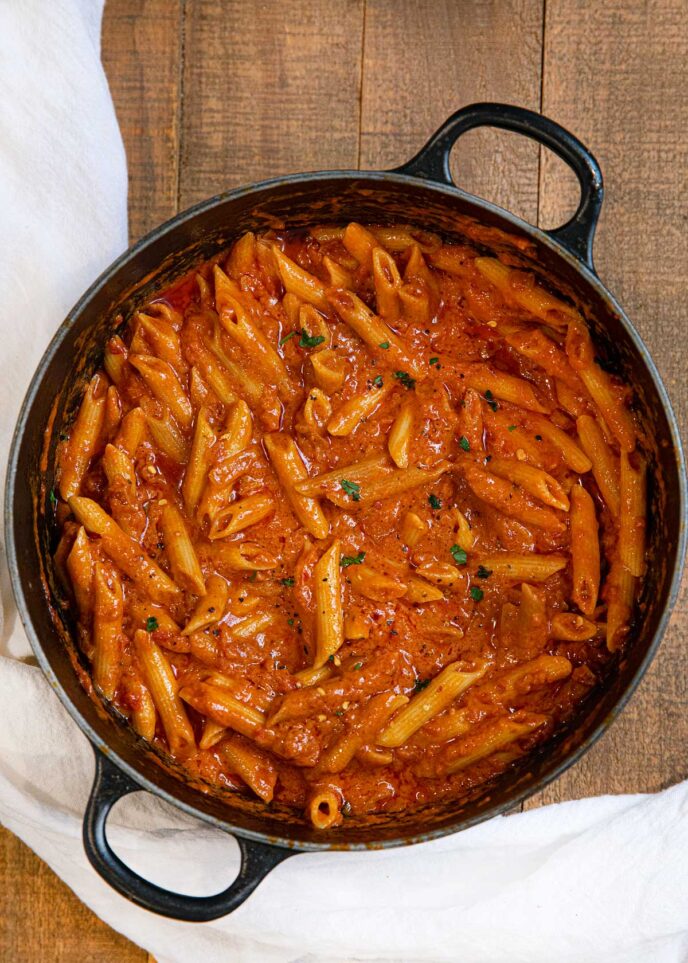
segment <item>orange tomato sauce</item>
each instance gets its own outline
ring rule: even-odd
[[[383,322],[407,353],[408,365],[383,342],[369,345],[338,312],[332,262],[348,274],[348,287],[377,317],[379,294],[370,259],[355,257],[340,230],[265,234],[206,265],[128,319],[125,333],[108,348],[121,362],[115,378],[101,374],[108,404],[95,440],[90,439],[77,495],[100,505],[164,573],[174,575],[161,521],[166,504],[178,507],[204,579],[220,576],[227,602],[207,625],[186,635],[182,632],[200,600],[187,584],[159,610],[97,533],[85,526],[86,555],[122,587],[123,613],[116,625],[113,703],[131,721],[151,694],[134,636],[144,630],[168,664],[195,740],[176,755],[195,780],[241,792],[259,791],[264,800],[305,810],[318,793],[332,791],[339,807],[333,825],[348,815],[404,809],[443,797],[460,797],[545,741],[601,678],[611,655],[605,639],[609,566],[617,557],[618,526],[591,471],[574,471],[555,442],[540,430],[545,418],[578,445],[577,418],[590,414],[602,427],[613,458],[620,450],[592,397],[566,358],[566,330],[573,307],[551,297],[545,318],[525,309],[519,292],[537,289],[532,278],[518,271],[501,290],[478,269],[475,250],[416,232],[422,246],[388,244],[398,271]],[[418,707],[438,674],[452,663],[481,676],[396,746],[387,746],[370,708],[375,697],[401,695]],[[601,589],[586,615],[572,601],[570,493],[579,485],[593,498],[601,556]],[[316,538],[300,520],[267,452],[264,438],[279,432],[295,441],[307,477],[348,469],[314,497],[328,524],[325,538]],[[336,538],[340,545],[342,637],[314,683],[298,674],[313,668],[317,652],[315,565]],[[88,570],[80,594],[66,565],[80,526],[67,502],[59,501],[62,539],[56,556],[87,657],[95,658],[97,608]],[[150,419],[171,420],[184,457],[173,458],[147,426],[130,456],[136,486],[115,483],[103,468],[106,445],[127,449],[121,421],[137,407]],[[286,377],[277,380],[263,358],[227,332],[237,310],[217,301],[215,264],[226,272],[249,322],[283,364]],[[182,425],[132,361],[141,356],[162,358],[179,383],[193,416]],[[200,409],[205,409],[212,442],[205,456],[203,493],[191,511],[181,492]],[[287,290],[272,244],[325,288],[330,305],[303,309],[304,299]],[[260,714],[259,723],[243,729],[206,700],[185,701],[184,694],[214,684]],[[253,496],[267,496],[268,515],[246,528],[220,537],[225,509]],[[380,402],[342,435],[327,428],[349,400],[386,388]],[[434,477],[396,494],[367,499],[366,486],[414,467]],[[511,556],[561,558],[561,566],[544,578],[499,568],[493,561]],[[563,509],[541,499],[516,472],[525,465],[553,478]],[[404,470],[390,456],[390,435],[405,405],[411,424]],[[250,437],[238,452],[226,436],[234,408],[243,401],[250,410]],[[515,347],[517,334],[534,334],[553,355],[545,366]],[[58,478],[80,461],[73,431],[58,453]],[[248,543],[261,559],[261,569],[238,569],[234,547]],[[165,723],[156,703],[151,739],[164,753],[170,750]],[[354,750],[340,771],[331,771],[332,749],[348,739]],[[323,351],[342,384],[318,381],[317,356]],[[510,399],[484,385],[505,374],[518,380]],[[222,400],[208,365],[220,369],[238,401]],[[358,478],[356,464],[375,455],[380,470]],[[254,387],[247,392],[231,373],[231,363],[249,373]],[[620,383],[610,377],[611,391],[625,408],[628,400]],[[167,338],[165,349],[151,332],[157,325]]]

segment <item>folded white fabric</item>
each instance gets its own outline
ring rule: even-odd
[[[688,956],[688,783],[653,796],[607,797],[566,804],[494,820],[455,837],[391,852],[301,855],[278,866],[236,914],[211,924],[191,925],[158,918],[124,901],[90,869],[81,847],[81,820],[93,773],[92,751],[35,667],[20,660],[30,652],[9,597],[3,563],[4,657],[0,657],[0,820],[38,853],[97,914],[165,963],[197,960],[240,963],[341,963],[345,961],[443,961],[556,963],[678,963]],[[4,349],[0,359],[0,436],[5,452],[25,388],[45,346],[74,300],[126,243],[126,171],[122,145],[98,53],[102,0],[0,0],[0,325]],[[230,838],[141,793],[120,803],[110,821],[111,844],[134,869],[161,885],[197,896],[218,891],[230,883],[238,868],[237,846]]]

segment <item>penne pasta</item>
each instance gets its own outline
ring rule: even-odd
[[[330,309],[325,287],[321,281],[301,268],[281,251],[277,246],[273,245],[272,249],[275,257],[282,282],[286,291],[296,296],[302,301],[313,305],[320,310],[326,312]]]
[[[184,464],[188,456],[188,445],[185,437],[177,426],[168,409],[164,409],[162,414],[158,414],[158,408],[147,400],[143,399],[141,404],[145,417],[145,426],[155,448],[167,457],[178,464]]]
[[[372,252],[372,270],[375,289],[377,313],[388,323],[393,324],[399,317],[401,309],[400,297],[401,279],[396,263],[390,254],[381,247],[375,247]]]
[[[337,773],[345,768],[353,759],[358,751],[367,743],[373,741],[392,715],[408,703],[408,697],[391,692],[386,692],[373,697],[360,711],[355,721],[323,755],[320,761],[320,767],[323,772]]]
[[[174,581],[181,589],[191,592],[196,595],[202,596],[206,594],[205,584],[202,571],[191,539],[182,515],[176,505],[168,501],[162,509],[161,526],[165,548],[170,564]]]
[[[64,453],[59,488],[62,499],[66,501],[79,493],[83,477],[98,447],[103,426],[105,414],[107,384],[103,376],[98,374],[91,380],[85,393]]]
[[[273,514],[275,510],[275,503],[272,497],[266,493],[248,496],[236,501],[221,511],[213,518],[207,537],[212,540],[223,538],[236,534],[262,521]]]
[[[474,263],[481,275],[495,285],[508,302],[513,303],[553,328],[560,329],[570,320],[576,321],[580,316],[574,308],[550,294],[543,288],[536,284],[533,275],[511,268],[494,258],[477,257]]]
[[[572,600],[584,615],[592,616],[596,610],[600,581],[600,557],[597,519],[593,500],[586,490],[580,486],[574,486],[571,491],[571,518]]]
[[[406,400],[401,406],[388,436],[388,448],[390,456],[399,469],[408,468],[410,456],[413,427],[414,407],[412,401]]]
[[[138,544],[131,539],[97,503],[89,498],[75,496],[70,499],[69,505],[75,516],[88,532],[100,536],[100,545],[105,552],[153,601],[166,602],[178,597],[180,590],[170,578],[146,555]]]
[[[509,516],[513,516],[528,525],[533,525],[549,532],[561,532],[565,530],[564,522],[549,508],[537,506],[510,481],[501,478],[472,464],[463,464],[462,469],[463,474],[474,493],[481,499]]]
[[[94,613],[93,636],[94,645],[93,664],[93,683],[106,699],[113,700],[122,671],[122,633],[124,604],[122,582],[117,572],[97,561],[93,571],[94,593]]]
[[[487,663],[474,671],[466,671],[462,663],[454,662],[445,667],[429,684],[424,690],[414,696],[406,707],[402,708],[382,731],[377,740],[378,744],[387,748],[393,748],[403,745],[426,723],[445,709],[459,696],[483,676],[487,670]]]
[[[570,507],[569,499],[564,490],[557,480],[546,472],[518,460],[492,458],[489,464],[490,472],[504,479],[510,480],[544,504],[562,511],[568,512]]]
[[[240,736],[231,735],[223,740],[219,753],[223,762],[227,765],[230,771],[237,774],[252,791],[267,803],[272,801],[277,780],[277,771],[275,766],[268,755]]]
[[[631,415],[624,406],[618,394],[614,389],[610,377],[596,362],[591,338],[587,329],[580,321],[573,321],[569,324],[566,342],[566,351],[572,367],[576,372],[610,428],[623,451],[630,452],[635,447],[636,437],[635,429]]]
[[[583,449],[591,462],[593,475],[602,496],[610,512],[616,519],[619,515],[620,500],[619,463],[606,441],[600,428],[591,416],[583,415],[577,419],[578,435]]]
[[[313,587],[315,607],[316,640],[317,649],[313,668],[319,668],[338,651],[344,640],[340,567],[341,543],[336,539],[320,558],[313,571]]]
[[[301,494],[313,496],[341,489],[341,482],[348,478],[356,479],[361,484],[376,477],[381,473],[390,473],[392,467],[385,453],[337,468],[332,471],[306,479],[295,485],[295,490]]]
[[[632,575],[638,577],[643,574],[645,565],[644,557],[646,516],[646,473],[644,461],[635,453],[631,455],[622,450],[620,461],[620,502],[618,550],[621,563]]]
[[[263,713],[238,699],[223,687],[202,682],[197,682],[180,688],[179,697],[198,712],[224,727],[251,738],[265,723],[265,717]]]
[[[176,754],[185,754],[195,749],[195,738],[184,707],[179,696],[177,682],[168,660],[147,632],[138,629],[134,637],[136,655],[146,684],[161,720],[170,749]]]
[[[342,822],[341,802],[337,794],[331,788],[314,793],[310,798],[307,805],[307,813],[314,828],[320,831],[334,828]]]
[[[132,354],[129,358],[130,363],[135,367],[156,399],[169,410],[176,422],[183,428],[190,428],[193,420],[193,410],[189,399],[172,366],[161,359],[152,356],[137,354]]]
[[[297,517],[308,532],[318,539],[326,538],[329,532],[329,523],[317,499],[302,494],[296,490],[295,485],[309,476],[295,442],[290,436],[283,433],[275,433],[264,436],[264,443],[274,470]]]
[[[332,435],[339,437],[350,435],[360,423],[369,419],[377,410],[389,394],[393,386],[390,382],[380,387],[374,387],[367,390],[362,394],[354,396],[346,402],[332,415],[327,424],[328,432]]]
[[[478,557],[483,568],[491,573],[510,580],[533,582],[543,582],[567,566],[567,557],[558,554],[546,555],[530,554],[520,555],[504,552],[490,554],[482,554]]]
[[[382,357],[384,352],[385,363],[394,364],[415,375],[419,374],[420,368],[411,351],[383,320],[375,315],[360,298],[348,290],[335,288],[327,291],[328,301],[337,313],[378,356]]]
[[[444,771],[448,776],[464,769],[525,737],[546,723],[546,716],[532,714],[525,717],[523,721],[510,718],[499,719],[488,723],[479,730],[460,739],[453,745],[447,757],[447,764]]]
[[[209,408],[203,407],[197,413],[195,422],[193,439],[181,489],[185,509],[190,514],[194,513],[204,488],[210,460],[210,452],[217,439],[215,432],[210,422]]]

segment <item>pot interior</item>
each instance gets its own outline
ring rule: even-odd
[[[675,427],[666,397],[644,347],[629,329],[604,289],[583,273],[574,258],[551,245],[542,234],[475,198],[397,174],[339,174],[301,176],[223,195],[201,205],[150,235],[119,261],[90,289],[61,327],[40,366],[22,412],[8,475],[8,535],[10,566],[21,613],[44,671],[81,726],[140,782],[174,802],[223,828],[303,848],[393,845],[454,831],[510,808],[566,768],[613,719],[647,665],[661,634],[676,586],[682,548],[682,466]],[[46,504],[52,487],[55,447],[64,425],[73,417],[86,380],[101,363],[105,336],[160,290],[228,246],[244,231],[351,220],[382,224],[405,222],[442,234],[446,239],[472,243],[486,254],[504,253],[536,272],[553,291],[572,299],[591,323],[603,361],[635,388],[637,410],[649,461],[648,570],[627,651],[611,665],[607,681],[592,693],[567,728],[495,781],[476,790],[471,798],[445,801],[412,811],[350,819],[340,833],[317,833],[296,814],[230,793],[222,797],[185,782],[174,767],[151,759],[153,752],[81,686],[88,677],[85,663],[73,641],[73,625],[59,603],[50,560],[57,536]],[[44,433],[50,420],[45,460],[41,469]]]

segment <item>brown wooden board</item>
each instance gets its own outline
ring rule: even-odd
[[[606,198],[595,250],[596,269],[628,313],[648,345],[669,390],[685,437],[688,411],[686,291],[688,256],[684,187],[688,168],[688,103],[684,94],[688,79],[688,28],[683,0],[666,0],[653,4],[630,4],[620,0],[570,2],[547,2],[544,62],[543,111],[574,131],[596,153],[605,174]],[[598,794],[654,791],[688,777],[688,595],[684,590],[657,658],[629,705],[601,741],[573,768],[527,806]],[[541,213],[548,223],[562,221],[572,202],[546,155],[542,168]]]

